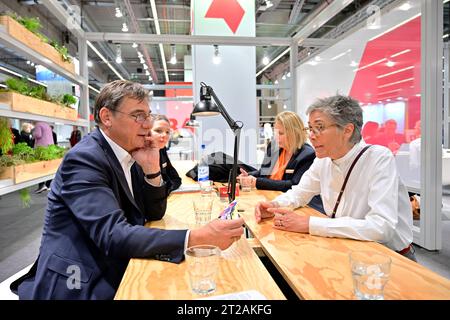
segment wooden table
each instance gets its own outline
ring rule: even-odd
[[[348,255],[353,250],[369,250],[389,255],[392,259],[390,279],[385,288],[385,299],[450,299],[450,280],[449,280],[414,262],[378,243],[336,238],[328,238],[277,230],[272,227],[272,219],[265,220],[259,224],[254,221],[254,204],[263,198],[271,200],[280,193],[272,192],[257,191],[241,197],[238,208],[246,210],[240,214],[245,218],[247,226],[260,243],[264,251],[300,299],[354,299],[352,279]],[[312,208],[302,208],[295,211],[299,214],[304,215],[324,216]]]
[[[148,259],[131,259],[115,297],[115,299],[168,299],[172,300],[185,299],[196,299],[202,297],[191,292],[186,261],[177,264]],[[257,290],[269,299],[286,299],[247,241],[244,236],[226,250],[222,251],[216,292],[211,295],[219,295],[248,290]],[[146,226],[165,229],[185,229],[195,227],[194,213],[192,203],[192,197],[199,196],[199,193],[185,193],[183,194],[172,194],[168,199],[166,214],[162,220],[151,222]],[[184,183],[193,183],[190,179],[184,176],[178,164],[177,169]],[[214,206],[214,214],[218,215],[221,206],[218,197]],[[184,167],[188,169],[192,167],[184,162]]]

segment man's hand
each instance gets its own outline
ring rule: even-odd
[[[273,227],[276,229],[304,233],[309,233],[309,222],[310,216],[301,216],[297,214],[293,211],[289,209],[285,208],[269,208],[268,211],[275,215],[273,222]]]
[[[135,160],[142,168],[145,174],[154,173],[160,171],[159,156],[159,149],[154,141],[154,137],[150,136],[145,136],[145,145],[143,148],[135,150],[131,154]]]
[[[275,215],[271,212],[267,210],[270,208],[274,208],[278,207],[278,204],[273,202],[263,201],[261,201],[256,204],[255,209],[255,218],[257,223],[260,223],[262,219],[266,218],[270,218],[274,216]]]
[[[200,228],[196,229],[190,231],[188,243],[188,247],[196,245],[206,244],[218,246],[219,248],[223,250],[229,247],[235,241],[239,240],[244,230],[243,225],[245,221],[241,218],[237,219],[229,220],[224,220],[216,219],[212,221],[206,225]]]

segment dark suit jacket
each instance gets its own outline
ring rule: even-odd
[[[167,152],[167,148],[163,147],[165,148],[160,149],[160,162],[161,174],[164,181],[166,185],[167,195],[174,190],[178,189],[181,185],[182,181],[176,170],[172,165],[168,156]]]
[[[288,163],[282,178],[282,180],[274,180],[269,178],[277,161],[282,149],[276,150],[274,144],[269,143],[267,147],[265,156],[260,169],[255,171],[248,172],[248,174],[256,177],[256,188],[264,190],[274,190],[286,192],[294,185],[298,184],[303,174],[309,169],[315,158],[315,151],[309,144],[305,144],[294,153]],[[320,196],[316,196],[311,201],[309,205],[323,213],[324,211]]]
[[[130,192],[122,169],[113,151],[99,130],[95,130],[68,152],[56,174],[49,195],[39,256],[35,269],[19,281],[18,292],[20,299],[113,299],[130,258],[134,257],[151,258],[178,263],[182,261],[186,230],[164,230],[142,227],[146,221],[162,219],[166,208],[166,186],[154,187],[145,182],[142,170],[135,162],[131,170],[134,199]],[[76,279],[80,280],[78,290]]]

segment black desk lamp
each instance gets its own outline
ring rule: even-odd
[[[238,166],[237,164],[239,145],[239,140],[241,128],[243,127],[243,123],[239,121],[234,121],[230,116],[212,88],[201,81],[200,96],[200,101],[195,106],[192,115],[197,116],[211,116],[220,114],[224,117],[235,136],[234,145],[234,154],[233,163],[230,180],[228,186],[228,197],[230,203],[235,199],[236,184],[237,170]]]
[[[186,127],[191,127],[196,128],[194,127],[199,127],[199,125],[198,121],[197,121],[195,116],[192,114],[191,113],[190,118],[185,124]]]

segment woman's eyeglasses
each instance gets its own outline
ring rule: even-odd
[[[313,133],[315,136],[319,136],[320,135],[327,129],[334,126],[339,126],[336,124],[331,124],[327,126],[320,124],[313,127],[314,126],[309,126],[304,129],[305,133],[306,131],[308,135],[309,134]]]

